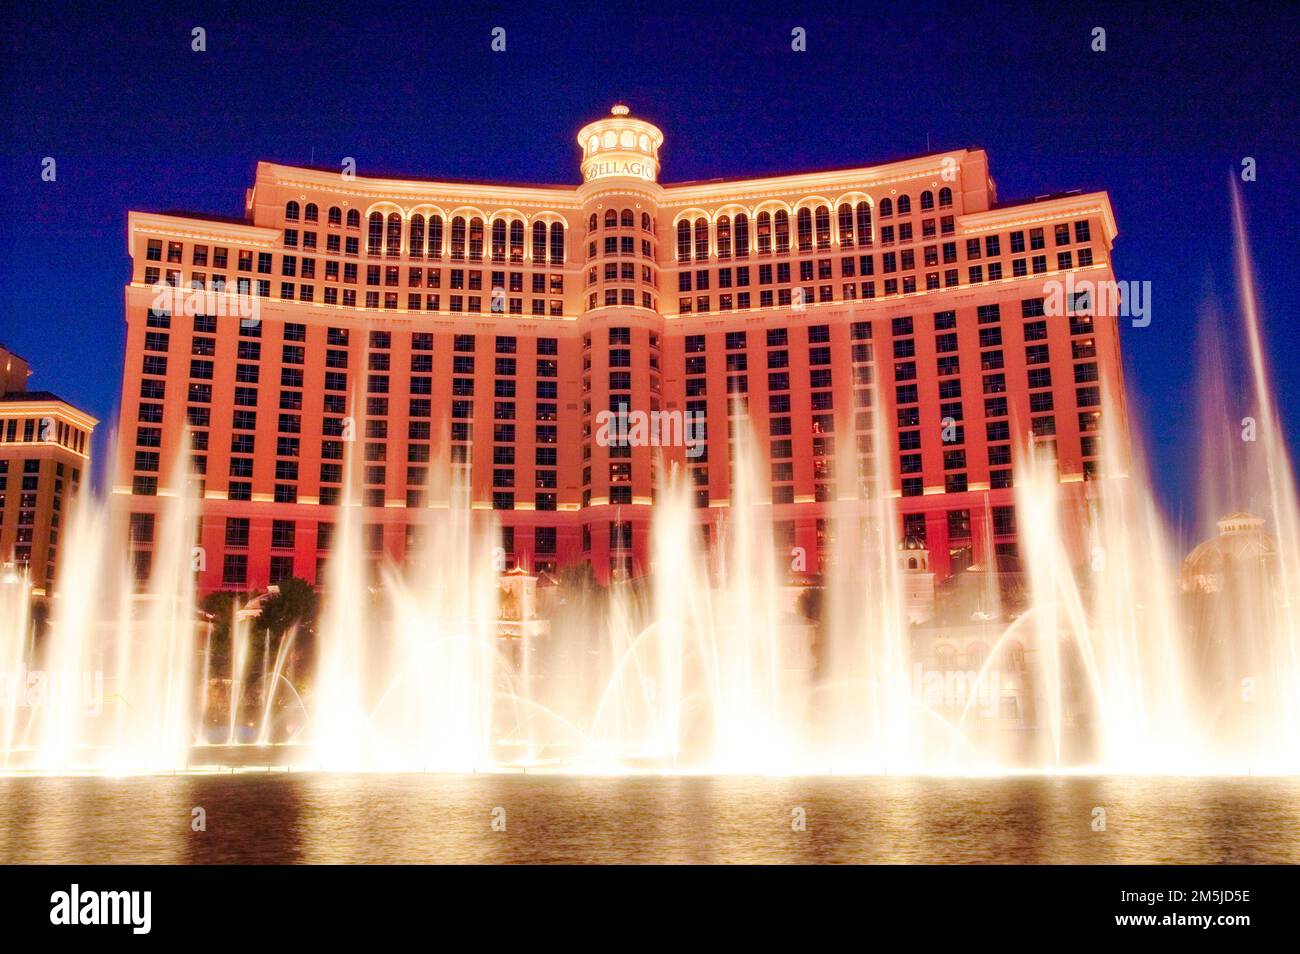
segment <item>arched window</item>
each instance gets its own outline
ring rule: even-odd
[[[298,221],[300,216],[300,207],[298,201],[291,201],[286,204],[285,211],[285,218],[289,221]]]
[[[507,233],[505,220],[498,218],[492,224],[491,254],[493,262],[504,262],[506,254],[506,243]]]
[[[865,200],[859,202],[856,209],[856,217],[857,223],[856,236],[858,244],[864,246],[869,246],[873,244],[871,217],[871,205]]]
[[[730,258],[731,252],[731,219],[727,216],[723,216],[718,219],[717,228],[718,258]]]
[[[887,198],[883,198],[880,203],[879,208],[879,213],[882,218],[893,216],[893,203],[891,199]]]
[[[759,254],[766,254],[772,252],[772,234],[771,217],[769,213],[765,211],[759,214],[757,218],[757,244]]]
[[[471,261],[482,261],[484,253],[484,221],[478,217],[472,217],[469,223],[469,231],[468,254]]]
[[[635,213],[630,209],[624,209],[621,214],[620,219],[620,225],[623,227],[635,227]]]
[[[796,222],[798,231],[798,240],[800,240],[800,251],[805,252],[813,248],[813,211],[807,207],[800,209],[794,218]]]
[[[839,242],[842,247],[853,247],[854,243],[854,223],[852,207],[847,203],[843,203],[838,208],[837,212],[839,236]]]
[[[815,217],[817,240],[818,249],[825,249],[830,247],[831,239],[830,210],[825,206],[820,206],[816,209]]]
[[[304,222],[315,223],[319,221],[318,206],[314,203],[308,203],[304,208]]]
[[[420,258],[424,257],[425,225],[424,215],[416,213],[412,216],[410,227],[410,241],[409,256],[413,258]]]
[[[952,190],[948,187],[944,187],[939,190],[939,208],[947,208],[952,206]]]
[[[441,258],[443,246],[443,221],[440,215],[431,215],[428,223],[427,254],[428,258]]]
[[[589,232],[595,232],[598,228],[598,218],[595,212],[590,215],[588,226]]]
[[[695,220],[694,227],[695,249],[695,257],[697,261],[706,261],[709,257],[709,230],[707,220],[701,216]]]
[[[911,201],[909,195],[901,195],[897,201],[897,213],[900,215],[906,215],[911,213]]]
[[[812,236],[812,214],[810,209],[805,207],[798,210],[797,217],[797,229],[798,247],[800,251],[811,250],[813,241]]]
[[[386,253],[388,257],[398,257],[401,252],[402,222],[400,214],[393,212],[388,217],[387,224]]]
[[[645,231],[653,231],[653,225],[651,217],[648,212],[643,212],[641,216],[641,228]]]
[[[350,229],[360,229],[361,219],[359,210],[355,209],[350,209],[347,214],[347,227]]]
[[[735,218],[734,231],[735,253],[737,257],[747,257],[749,253],[749,221],[746,213],[738,213]]]
[[[510,225],[510,260],[515,263],[523,262],[524,257],[524,223],[520,220],[513,220]]]
[[[920,193],[920,210],[926,211],[934,209],[934,197],[931,191],[927,190]]]
[[[942,645],[936,648],[936,660],[938,669],[944,671],[952,671],[957,669],[957,655],[956,651],[952,646],[946,645]]]
[[[537,264],[544,264],[546,260],[547,228],[546,223],[538,221],[533,224],[532,231],[532,261]]]
[[[687,220],[681,220],[677,226],[677,257],[679,261],[687,262],[691,260],[692,245],[691,230],[691,223]]]
[[[985,644],[981,642],[975,642],[970,644],[966,647],[965,660],[966,668],[977,673],[983,668],[988,655],[988,650]]]
[[[450,257],[454,260],[461,260],[465,259],[466,241],[466,220],[461,216],[456,216],[451,220],[450,237]]]
[[[1010,672],[1019,672],[1024,670],[1024,648],[1018,641],[1011,641],[1003,645],[1001,669]]]
[[[550,264],[555,265],[563,264],[565,258],[565,245],[564,224],[556,222],[550,225]]]
[[[383,215],[376,211],[369,216],[369,226],[367,250],[369,255],[379,255],[382,251],[383,229]]]
[[[789,214],[784,210],[778,210],[774,216],[775,244],[777,253],[788,253],[790,248]]]
[[[332,206],[328,211],[328,225],[336,227],[342,225],[342,213],[340,207],[336,206]]]
[[[610,209],[606,211],[604,218],[604,225],[607,229],[616,227],[618,223],[617,213],[616,210]]]

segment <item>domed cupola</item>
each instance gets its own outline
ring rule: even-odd
[[[584,182],[609,179],[628,178],[646,182],[656,182],[659,170],[659,151],[664,139],[662,131],[650,123],[631,117],[629,107],[620,103],[613,107],[609,116],[584,126],[576,138],[583,151],[582,170]]]

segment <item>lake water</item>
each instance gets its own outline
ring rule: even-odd
[[[121,778],[17,776],[0,779],[0,862],[11,863],[816,863],[1300,863],[1300,778],[1011,777],[1007,778],[622,776],[613,777],[519,774],[449,775],[337,775],[281,772]],[[194,808],[204,809],[206,831],[192,831]],[[1097,809],[1104,810],[1105,830],[1094,830]]]

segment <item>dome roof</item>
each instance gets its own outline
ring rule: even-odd
[[[1238,511],[1224,516],[1216,522],[1220,534],[1197,545],[1184,560],[1179,577],[1185,589],[1217,590],[1222,581],[1222,575],[1231,565],[1272,559],[1276,554],[1276,539],[1264,530],[1264,519],[1244,511]]]

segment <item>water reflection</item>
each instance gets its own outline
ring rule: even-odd
[[[366,775],[250,773],[246,774],[109,779],[12,777],[0,780],[0,861],[7,863],[692,863],[1300,863],[1300,781],[1284,778],[1013,777],[1009,778],[849,777],[744,778],[711,776]],[[206,831],[191,830],[196,807],[205,813]],[[1096,809],[1104,810],[1105,829],[1095,831]]]

